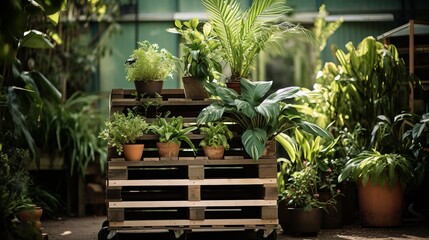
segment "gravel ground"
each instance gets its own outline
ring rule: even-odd
[[[278,231],[278,240],[309,239],[345,239],[360,240],[373,239],[382,240],[387,239],[391,240],[400,239],[429,239],[429,222],[406,222],[402,227],[396,228],[362,228],[357,225],[348,225],[338,229],[325,230],[321,230],[317,237],[293,237],[282,234],[281,230]],[[48,233],[49,240],[97,240],[97,236],[102,224],[106,217],[84,217],[80,218],[71,218],[60,220],[43,220],[43,226],[44,232]],[[210,232],[208,233],[194,232],[189,234],[188,240],[206,240],[215,239],[230,240],[252,240],[256,238],[254,233],[236,232]],[[120,239],[125,239],[129,240],[134,239],[146,239],[154,240],[158,239],[169,240],[167,233],[141,233],[139,234],[128,234],[120,235]]]

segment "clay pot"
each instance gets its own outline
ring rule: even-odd
[[[322,222],[322,208],[314,208],[310,211],[306,211],[302,208],[287,208],[284,201],[280,201],[278,209],[279,213],[279,222],[282,228],[284,233],[293,235],[304,236],[317,236],[320,230]]]
[[[155,97],[156,95],[155,93],[161,94],[161,93],[163,86],[163,82],[162,80],[160,81],[134,81],[135,86],[137,93],[137,97],[139,100],[141,96],[144,92],[145,93],[144,97]]]
[[[198,100],[202,100],[206,98],[208,98],[208,94],[206,90],[203,86],[200,80],[197,79],[193,77],[183,77],[182,80],[184,87],[185,96],[187,99]]]
[[[17,218],[22,222],[25,222],[33,225],[36,229],[40,229],[42,225],[40,219],[43,213],[43,209],[41,207],[35,206],[33,208],[27,209],[22,210],[17,213],[16,214]]]
[[[359,207],[361,226],[380,227],[394,227],[402,225],[403,205],[403,189],[401,185],[398,181],[392,189],[387,182],[384,186],[379,186],[373,185],[369,180],[364,187],[361,181],[359,181],[358,185]]]
[[[241,94],[241,88],[240,81],[231,81],[233,82],[228,82],[226,83],[227,87],[232,89],[236,91],[239,94]]]
[[[170,158],[177,159],[179,155],[180,145],[180,143],[178,144],[172,141],[168,142],[162,143],[161,142],[157,142],[156,144],[158,148],[159,157],[165,157]]]
[[[144,144],[124,144],[123,147],[124,158],[128,161],[139,161],[142,159],[144,148]]]
[[[204,146],[203,149],[205,154],[210,160],[215,159],[223,159],[225,150],[223,146],[211,147],[213,146]]]

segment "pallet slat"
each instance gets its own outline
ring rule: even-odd
[[[238,201],[234,200],[222,200],[210,201],[204,200],[206,201],[121,201],[123,202],[110,201],[107,206],[112,209],[119,208],[123,209],[124,208],[167,208],[172,207],[170,208],[189,207],[232,207],[255,206],[277,206],[277,200],[242,200]]]
[[[216,226],[227,227],[228,225],[234,227],[243,227],[251,228],[251,226],[260,226],[261,228],[265,225],[271,225],[276,228],[278,224],[278,219],[269,219],[265,220],[259,219],[210,219],[208,220],[139,220],[116,222],[110,222],[109,226],[114,228],[133,227],[153,227],[170,228],[173,226],[182,226],[182,228],[187,227],[197,226],[204,227],[204,226],[209,227]]]
[[[265,179],[253,178],[245,178],[243,179],[203,179],[199,180],[191,179],[166,179],[144,180],[108,180],[108,186],[111,187],[136,186],[178,186],[209,185],[254,185],[273,184],[277,182],[275,178],[268,179],[270,178]]]

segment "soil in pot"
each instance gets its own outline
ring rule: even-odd
[[[361,181],[359,181],[358,186],[359,205],[360,221],[362,226],[375,227],[396,227],[402,225],[403,207],[403,189],[399,181],[392,189],[387,183],[383,186],[378,186],[374,185],[369,181],[364,187]]]
[[[163,81],[134,81],[135,86],[137,93],[137,98],[140,99],[140,98],[144,93],[144,97],[156,97],[156,93],[161,94],[161,93],[163,86]]]
[[[168,158],[177,160],[179,155],[180,146],[180,142],[179,144],[172,141],[168,142],[166,142],[160,143],[162,142],[157,142],[156,144],[158,148],[159,157],[162,158]]]
[[[123,147],[124,158],[128,161],[139,161],[142,159],[144,148],[144,144],[124,144]]]
[[[223,159],[224,155],[224,147],[222,146],[213,147],[211,146],[204,146],[203,149],[205,154],[210,160],[215,159]]]
[[[184,87],[185,96],[187,99],[198,100],[202,100],[206,98],[208,98],[208,94],[206,90],[203,86],[200,80],[197,79],[193,77],[183,77],[182,80]]]

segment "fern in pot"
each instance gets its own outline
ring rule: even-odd
[[[160,94],[163,86],[163,82],[167,77],[171,78],[176,66],[178,59],[165,49],[163,47],[161,50],[157,44],[152,44],[148,41],[141,41],[138,48],[134,50],[125,64],[126,75],[127,81],[133,81],[136,87],[138,96],[144,94],[149,97],[154,97],[156,93]]]
[[[124,156],[126,160],[133,161],[138,161],[142,159],[144,148],[144,144],[140,144],[136,143],[137,139],[142,136],[147,132],[149,125],[143,117],[139,115],[134,115],[131,111],[127,114],[115,112],[111,121],[106,121],[104,130],[100,132],[99,137],[107,141],[110,146],[116,148],[117,153],[120,155],[124,152]]]

